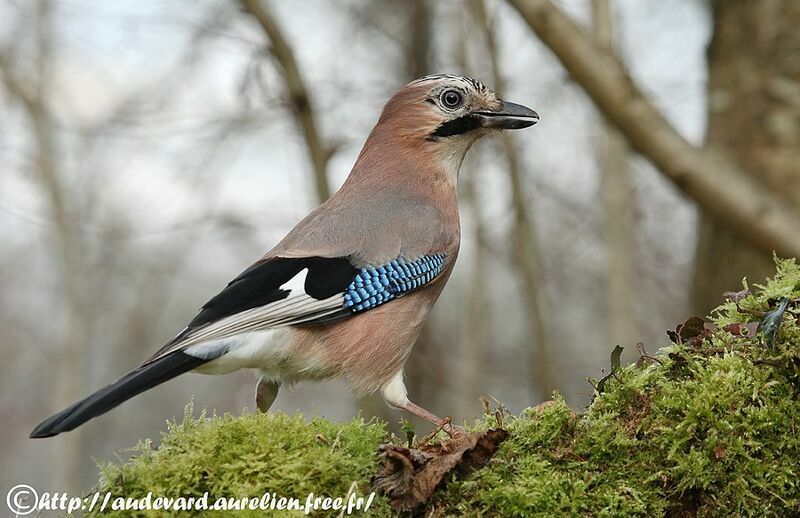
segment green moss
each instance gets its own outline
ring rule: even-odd
[[[618,371],[583,414],[577,416],[560,397],[540,409],[530,409],[504,423],[511,434],[487,467],[461,480],[453,480],[429,502],[435,515],[540,516],[658,516],[662,515],[737,516],[783,516],[800,514],[800,333],[795,316],[786,313],[774,349],[766,349],[760,336],[744,334],[727,326],[760,321],[758,313],[771,310],[780,297],[800,299],[800,268],[792,261],[778,261],[778,274],[738,303],[727,302],[713,312],[711,319],[717,325],[700,339],[664,348],[654,361],[645,359]],[[355,481],[361,494],[366,492],[375,466],[377,445],[387,439],[382,426],[357,420],[337,425],[318,419],[307,422],[301,417],[272,414],[193,419],[171,426],[158,451],[141,444],[131,462],[103,468],[100,487],[128,497],[153,493],[194,495],[207,491],[214,495],[252,496],[265,491],[302,498],[308,492],[343,496]],[[376,499],[369,514],[390,514],[385,499]],[[497,425],[496,416],[486,416],[473,426],[482,430]]]
[[[133,457],[128,462],[118,465],[110,464],[101,467],[100,491],[131,498],[144,498],[150,491],[155,496],[199,496],[208,491],[210,503],[219,497],[234,498],[253,497],[268,493],[281,497],[293,497],[305,500],[307,494],[336,497],[347,495],[355,482],[354,490],[361,496],[369,493],[369,482],[374,466],[378,445],[387,438],[383,424],[356,419],[347,423],[335,424],[323,419],[306,420],[300,415],[290,416],[281,413],[265,414],[246,414],[239,417],[225,416],[193,419],[190,404],[182,422],[171,424],[159,447],[155,450],[149,442],[143,442],[133,449]],[[387,510],[378,497],[371,506],[371,510]],[[117,516],[127,516],[142,513],[122,512]],[[252,511],[253,516],[264,516],[262,511]],[[153,511],[149,516],[159,516],[163,514]]]

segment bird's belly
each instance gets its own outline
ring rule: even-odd
[[[344,378],[356,394],[363,395],[377,391],[403,368],[413,345],[420,331],[432,301],[432,297],[421,297],[411,294],[351,318],[326,326],[311,326],[294,329],[293,353],[299,357],[313,358],[327,372]]]
[[[310,355],[296,355],[293,350],[293,336],[290,328],[278,328],[232,336],[226,339],[199,344],[186,349],[186,353],[197,357],[214,356],[223,350],[227,352],[194,370],[206,374],[226,374],[241,369],[259,369],[271,377],[288,380],[292,379],[325,377],[326,368],[322,366],[320,360]]]
[[[259,369],[266,377],[290,383],[306,379],[323,379],[343,376],[356,394],[368,394],[378,390],[401,370],[421,329],[430,306],[438,294],[437,290],[429,293],[414,293],[342,321],[326,325],[294,326],[249,333],[189,347],[186,353],[200,357],[212,357],[225,349],[225,354],[199,367],[194,371],[209,374],[225,374],[242,368]]]

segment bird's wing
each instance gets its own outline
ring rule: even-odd
[[[340,196],[335,196],[304,219],[275,248],[229,283],[220,293],[207,302],[186,329],[152,356],[148,363],[175,351],[210,342],[217,342],[208,350],[209,360],[226,353],[226,348],[218,341],[240,334],[290,325],[325,323],[348,317],[389,301],[433,281],[451,260],[438,245],[446,233],[438,210],[429,204],[412,197],[382,197],[379,193],[355,203],[342,203]],[[202,347],[193,347],[190,351],[195,356]]]
[[[446,254],[432,253],[409,259],[398,258],[382,265],[356,267],[349,257],[268,257],[254,264],[230,283],[217,295],[207,302],[185,330],[141,366],[114,382],[40,423],[30,437],[49,437],[74,428],[146,390],[226,354],[236,335],[288,325],[323,323],[357,314],[401,296],[434,280],[444,269]]]
[[[289,325],[327,323],[363,312],[401,296],[432,281],[444,269],[446,254],[429,254],[410,259],[398,258],[381,265],[356,267],[348,257],[331,258],[321,257],[273,257],[259,261],[244,271],[204,305],[199,313],[179,335],[150,358],[146,364],[179,350],[195,345],[222,340],[240,334]],[[213,357],[221,356],[225,351],[214,347]]]

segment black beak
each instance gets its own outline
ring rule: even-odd
[[[495,111],[482,111],[474,112],[474,114],[479,120],[482,126],[487,128],[502,129],[520,129],[532,126],[538,122],[539,116],[536,112],[525,106],[509,102],[503,101],[499,110]]]

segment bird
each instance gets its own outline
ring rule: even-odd
[[[466,153],[476,140],[491,132],[530,127],[540,120],[536,111],[504,100],[478,80],[461,75],[437,74],[415,79],[389,98],[350,172],[339,190],[306,216],[278,244],[231,281],[223,290],[206,302],[187,326],[143,363],[114,382],[39,423],[29,437],[44,438],[70,431],[141,393],[184,373],[224,374],[241,369],[255,369],[259,375],[254,396],[257,410],[268,411],[282,385],[305,380],[344,379],[356,397],[380,392],[386,403],[442,427],[448,423],[410,400],[403,378],[404,366],[428,314],[451,275],[461,244],[456,180]]]

